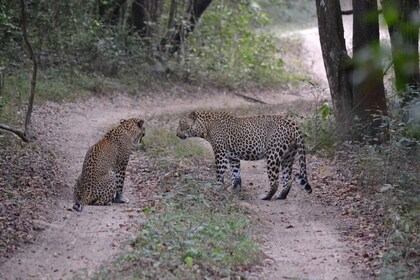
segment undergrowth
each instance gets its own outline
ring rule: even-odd
[[[238,268],[254,264],[258,259],[259,250],[257,246],[249,235],[249,227],[250,222],[245,216],[236,198],[230,195],[217,195],[221,192],[208,183],[195,181],[190,175],[179,177],[177,185],[162,201],[162,205],[158,208],[149,208],[145,210],[148,218],[138,237],[133,243],[133,251],[122,258],[122,264],[132,266],[132,275],[154,279],[160,278],[171,279],[202,279],[209,276],[226,277],[235,275]]]
[[[363,143],[344,143],[347,159],[343,161],[351,177],[352,182],[363,187],[365,194],[369,195],[370,199],[376,200],[385,210],[385,215],[381,219],[385,229],[383,244],[385,248],[383,255],[383,263],[379,273],[379,279],[413,279],[420,274],[419,264],[420,258],[418,251],[420,244],[420,191],[418,187],[420,183],[420,170],[418,149],[420,142],[414,137],[410,137],[407,126],[401,119],[401,114],[391,104],[394,99],[391,98],[389,116],[383,118],[383,122],[387,124],[387,133],[390,139],[380,145]]]
[[[51,206],[51,200],[64,185],[62,181],[62,173],[57,167],[57,160],[54,152],[36,143],[23,144],[13,136],[8,134],[3,136],[0,132],[0,233],[0,263],[6,258],[10,258],[17,249],[25,244],[34,242],[35,237],[39,231],[43,229],[37,222],[48,212]]]
[[[315,151],[318,155],[335,156],[335,162],[342,166],[346,176],[351,183],[361,186],[370,200],[375,200],[385,211],[385,215],[381,219],[386,231],[383,236],[383,245],[385,249],[383,253],[383,265],[377,272],[380,279],[415,279],[420,273],[418,265],[420,261],[420,255],[418,251],[420,247],[420,191],[418,187],[420,183],[420,170],[418,149],[420,144],[417,134],[419,126],[403,122],[400,106],[400,100],[395,97],[389,97],[389,116],[382,117],[382,121],[386,126],[386,131],[389,139],[380,145],[374,144],[369,144],[369,136],[364,137],[366,142],[348,142],[340,143],[334,135],[335,122],[327,104],[320,105],[303,123],[303,130],[305,134],[308,146],[315,147]]]
[[[150,127],[147,131],[147,135],[143,141],[144,145],[147,147],[146,152],[149,157],[160,159],[168,157],[172,157],[180,160],[191,157],[198,157],[200,158],[204,156],[205,152],[204,148],[190,141],[182,141],[173,133],[164,128],[154,127]]]

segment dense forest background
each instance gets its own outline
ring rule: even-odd
[[[186,1],[76,1],[60,2],[44,0],[40,1],[2,1],[0,71],[1,117],[7,119],[15,115],[6,112],[5,104],[22,100],[22,95],[30,94],[28,112],[25,123],[29,122],[36,82],[40,93],[37,99],[54,100],[69,100],[85,92],[103,92],[122,91],[135,93],[147,88],[164,87],[165,82],[184,82],[189,84],[211,86],[228,89],[275,88],[303,78],[286,73],[284,62],[278,54],[278,37],[269,32],[275,30],[286,31],[291,18],[299,26],[312,25],[318,17],[321,43],[335,118],[340,125],[337,132],[343,139],[360,139],[367,136],[380,142],[388,137],[382,129],[388,112],[384,83],[384,76],[394,70],[395,83],[388,89],[398,93],[404,108],[418,95],[419,68],[418,61],[418,1],[381,1],[383,9],[379,9],[377,1],[354,2],[355,10],[342,11],[340,3],[326,3],[316,2],[317,14],[310,8],[311,2],[307,1],[296,4],[278,0],[254,1],[214,1],[208,0]],[[342,15],[353,17],[353,47],[348,51],[344,41]],[[379,15],[388,27],[391,47],[380,43],[379,30]],[[28,89],[26,74],[32,71],[32,90]],[[403,114],[405,124],[410,118],[407,109]],[[25,124],[24,135],[28,133],[29,126]],[[344,1],[344,5],[352,3]]]

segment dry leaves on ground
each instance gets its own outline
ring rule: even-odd
[[[31,242],[36,238],[36,233],[43,230],[42,222],[50,206],[52,198],[63,184],[60,180],[60,174],[57,168],[54,154],[42,148],[35,143],[22,145],[18,142],[11,145],[3,146],[0,152],[0,263],[6,258],[10,257],[23,243]]]

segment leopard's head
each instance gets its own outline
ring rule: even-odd
[[[122,131],[126,134],[130,136],[130,140],[131,139],[133,144],[138,145],[141,141],[145,134],[145,129],[143,125],[144,124],[144,120],[135,118],[132,118],[127,120],[123,119],[120,122],[118,129]]]
[[[199,112],[194,111],[190,113],[181,117],[177,131],[177,136],[181,139],[185,139],[191,137],[198,137],[205,138],[207,131],[202,119],[201,120]]]

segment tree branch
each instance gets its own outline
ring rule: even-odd
[[[25,142],[29,142],[29,140],[22,131],[18,130],[2,124],[0,124],[0,129],[2,129],[13,133],[23,140]]]
[[[344,15],[352,15],[353,14],[353,10],[347,10],[345,11],[341,11],[341,14]],[[381,14],[382,13],[382,9],[379,9],[378,12],[378,14]]]
[[[258,103],[263,104],[269,104],[259,99],[252,97],[242,94],[238,93],[233,93],[233,94],[242,98],[250,102]]]
[[[20,0],[21,12],[21,19],[22,35],[30,57],[33,63],[33,67],[31,83],[31,90],[29,100],[28,107],[25,119],[24,128],[24,133],[25,137],[29,138],[29,127],[31,119],[36,88],[37,73],[37,69],[38,65],[31,43],[29,41],[27,33],[26,7],[25,0]]]

